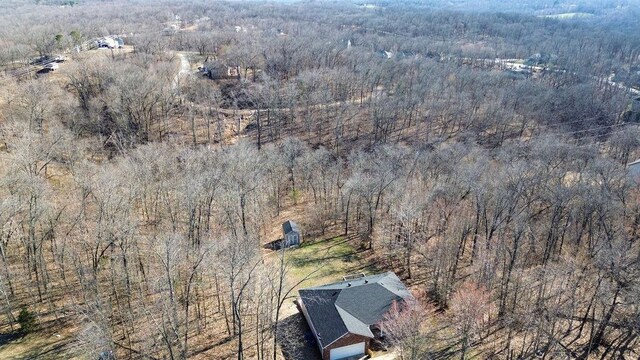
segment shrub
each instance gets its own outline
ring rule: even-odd
[[[20,329],[21,333],[26,334],[33,332],[37,327],[35,315],[25,308],[22,308],[18,316],[17,320],[20,325]]]

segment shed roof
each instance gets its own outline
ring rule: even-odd
[[[291,232],[292,231],[300,232],[300,230],[297,224],[294,222],[290,220],[285,221],[282,226],[283,228],[284,233],[287,234]]]

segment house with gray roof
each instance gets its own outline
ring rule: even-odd
[[[240,80],[240,70],[239,66],[232,66],[224,63],[218,60],[211,61],[205,61],[203,71],[209,78],[213,80],[234,79]]]
[[[627,164],[627,170],[628,174],[631,179],[632,180],[636,182],[640,182],[640,159],[639,159]]]
[[[385,273],[346,280],[340,282],[299,290],[299,305],[314,335],[323,360],[336,360],[357,357],[366,354],[371,340],[375,338],[373,331],[379,329],[379,325],[394,303],[405,301],[414,298],[399,278],[392,272]]]
[[[302,242],[302,234],[298,224],[290,220],[288,220],[282,224],[283,232],[283,239],[281,243],[281,247],[283,248],[300,245]]]

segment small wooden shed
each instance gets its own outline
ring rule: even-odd
[[[282,248],[301,245],[302,241],[302,234],[298,225],[294,221],[288,220],[282,224],[283,232]]]

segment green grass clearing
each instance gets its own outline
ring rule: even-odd
[[[368,274],[373,273],[378,269],[363,260],[353,241],[342,236],[338,236],[333,238],[304,243],[301,247],[287,251],[286,255],[289,266],[289,277],[294,281],[298,281],[312,274],[307,281],[302,284],[301,288],[315,286],[342,280],[342,277],[347,274],[363,272]]]

